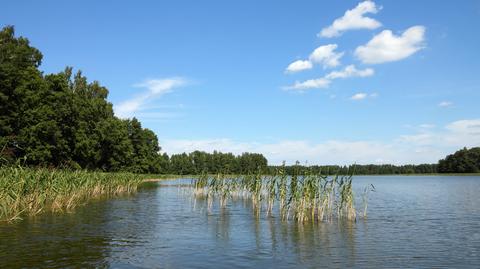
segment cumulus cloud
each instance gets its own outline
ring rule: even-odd
[[[271,164],[281,164],[283,160],[291,164],[298,160],[302,162],[308,161],[309,164],[348,164],[391,163],[395,164],[420,163],[433,163],[462,147],[480,146],[480,119],[471,119],[469,120],[459,120],[448,124],[443,128],[436,131],[422,132],[401,136],[390,141],[358,140],[354,141],[340,140],[331,140],[315,143],[304,140],[282,140],[268,143],[250,142],[243,142],[227,139],[177,140],[160,139],[160,143],[164,151],[170,154],[199,150],[209,152],[216,150],[238,154],[245,152],[258,152],[264,154]]]
[[[385,30],[375,36],[365,45],[357,47],[355,51],[356,57],[366,64],[376,64],[401,60],[410,56],[416,52],[424,48],[424,35],[426,30],[424,26],[413,26],[403,32],[401,35],[397,36],[390,30]]]
[[[366,14],[374,14],[378,12],[381,8],[377,7],[373,1],[365,1],[360,3],[354,8],[346,11],[342,17],[336,19],[329,27],[323,28],[319,34],[319,36],[328,38],[340,36],[344,32],[348,30],[365,29],[375,29],[383,25],[378,21],[369,17],[363,16]]]
[[[336,79],[342,78],[359,77],[366,77],[374,75],[374,71],[372,68],[368,68],[360,70],[353,65],[350,65],[339,71],[333,71],[329,73],[325,76],[321,78],[316,79],[312,79],[300,82],[300,81],[295,82],[292,86],[285,87],[285,89],[290,90],[295,90],[302,91],[310,89],[328,88],[332,81]]]
[[[317,48],[312,52],[309,58],[310,61],[314,63],[322,64],[324,68],[331,67],[335,67],[341,64],[340,63],[339,59],[345,54],[342,52],[335,52],[338,46],[337,44],[327,44],[329,45],[324,45]]]
[[[335,52],[338,46],[335,44],[329,44],[327,45],[320,46],[313,51],[310,55],[308,60],[298,60],[290,64],[287,68],[285,72],[288,73],[293,73],[313,68],[313,64],[319,64],[323,66],[323,68],[328,68],[335,67],[340,65],[340,58],[345,54],[342,52]]]
[[[174,89],[185,85],[187,82],[184,78],[174,77],[175,78],[155,79],[151,79],[135,85],[133,86],[137,88],[143,88],[147,90],[129,100],[124,101],[114,106],[115,115],[121,118],[128,118],[133,116],[143,106],[154,98],[158,97],[170,92]]]
[[[313,66],[313,64],[308,60],[297,60],[289,65],[286,70],[286,73],[293,73],[305,70],[311,69]]]

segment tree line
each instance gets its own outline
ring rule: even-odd
[[[366,165],[346,165],[342,166],[338,165],[317,165],[305,166],[298,164],[283,167],[283,168],[287,174],[292,175],[296,174],[298,175],[312,173],[316,174],[320,173],[328,175],[342,174],[371,175],[381,175],[404,174],[424,174],[437,173],[437,164],[402,165],[381,164],[381,165],[370,164]],[[279,170],[282,166],[268,166],[268,173],[272,174]]]
[[[400,165],[383,164],[377,165],[372,164],[366,165],[351,165],[347,166],[331,165],[323,165],[301,166],[298,162],[294,165],[286,166],[283,167],[286,173],[290,175],[296,174],[315,173],[321,172],[328,175],[341,174],[348,174],[353,173],[359,175],[380,175],[403,174],[422,174],[445,173],[480,173],[480,147],[473,147],[469,149],[465,147],[447,156],[443,159],[439,160],[437,164]],[[268,173],[275,173],[275,171],[279,170],[280,166],[268,166]]]

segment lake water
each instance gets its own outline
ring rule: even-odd
[[[215,205],[210,211],[199,201],[195,202],[185,189],[170,181],[161,182],[157,187],[143,189],[135,195],[94,201],[67,214],[45,214],[11,224],[0,223],[0,268],[38,267],[61,268],[71,267],[152,268],[338,268],[350,267],[375,268],[480,268],[480,176],[365,176],[354,178],[354,185],[358,193],[367,184],[374,184],[377,191],[369,194],[368,219],[360,219],[355,222],[339,221],[300,224],[264,214],[256,217],[247,201],[231,202],[223,209]]]

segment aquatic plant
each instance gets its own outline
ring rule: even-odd
[[[301,173],[294,173],[291,177],[286,174],[283,166],[273,176],[264,176],[260,173],[245,175],[233,175],[227,176],[218,174],[214,176],[204,175],[192,180],[193,192],[195,197],[207,197],[208,208],[211,209],[215,198],[219,199],[221,208],[225,206],[229,199],[249,199],[256,215],[263,211],[268,215],[274,214],[276,210],[283,220],[293,219],[299,222],[312,221],[328,221],[335,218],[351,220],[356,220],[357,214],[355,207],[355,198],[352,186],[353,175],[341,175],[329,176],[308,171]],[[364,199],[364,209],[363,216],[366,216],[366,199]]]
[[[115,195],[134,192],[137,190],[137,186],[142,182],[141,176],[136,175],[129,173],[110,173],[79,171],[56,170],[40,168],[4,167],[0,169],[0,221],[9,221],[19,219],[26,215],[35,215],[47,211],[69,211],[92,198],[104,195]]]

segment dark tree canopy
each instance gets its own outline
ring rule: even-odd
[[[438,166],[438,171],[442,173],[480,173],[480,147],[475,147],[470,149],[464,148],[458,151],[453,154],[449,155],[444,159],[440,160]]]

